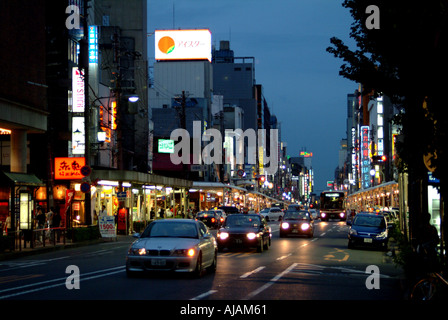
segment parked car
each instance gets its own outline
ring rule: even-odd
[[[205,267],[213,272],[216,270],[217,260],[217,245],[215,237],[209,232],[207,227],[201,221],[186,219],[162,219],[154,221],[147,226],[143,233],[134,235],[137,239],[129,248],[126,258],[126,272],[128,276],[132,276],[152,271],[162,271],[189,272],[196,276],[201,276]]]
[[[255,247],[260,252],[268,249],[271,243],[271,235],[272,237],[271,229],[259,214],[232,214],[227,217],[222,227],[218,232],[217,237],[218,249],[222,250],[225,248],[232,248],[236,247],[241,248],[251,248]]]
[[[202,211],[198,212],[195,219],[203,222],[207,227],[212,228],[218,229],[221,225],[222,224],[221,215],[217,212],[213,210],[208,210],[210,211]]]
[[[284,216],[280,225],[280,237],[284,237],[288,235],[305,235],[309,237],[313,237],[314,231],[314,221],[309,212],[305,210],[299,210],[301,211],[293,210],[284,212]]]
[[[353,220],[348,220],[347,223],[349,225],[348,240],[348,248],[353,248],[357,246],[379,247],[386,251],[389,239],[388,234],[388,225],[386,219],[382,214],[370,213],[363,213],[357,213]]]
[[[281,209],[277,208],[270,208],[268,212],[260,212],[260,215],[267,221],[281,221],[283,216],[283,212]]]

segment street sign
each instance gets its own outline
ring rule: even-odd
[[[90,184],[87,182],[83,182],[80,187],[80,190],[84,193],[86,193],[90,191]]]
[[[117,197],[119,201],[123,201],[126,200],[127,194],[127,192],[118,192],[117,195]]]
[[[80,173],[85,177],[90,175],[92,170],[91,169],[90,167],[85,165],[86,166],[82,166],[80,170]]]

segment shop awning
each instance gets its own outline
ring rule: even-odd
[[[18,186],[45,186],[45,184],[38,178],[33,174],[5,172],[1,171],[0,179],[0,183],[3,184]]]
[[[211,182],[197,181],[193,181],[193,188],[210,189],[215,189],[219,188],[220,189],[224,188],[235,189],[241,191],[247,192],[248,191],[244,188],[235,186],[236,185],[230,185],[219,182]]]

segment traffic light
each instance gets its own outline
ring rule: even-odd
[[[381,156],[372,156],[372,163],[375,164],[382,164],[386,162],[387,158],[386,154]]]

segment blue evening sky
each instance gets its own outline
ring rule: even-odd
[[[338,164],[338,155],[341,138],[346,138],[347,94],[352,93],[357,89],[357,84],[338,75],[341,62],[326,51],[332,36],[336,36],[348,44],[354,43],[349,37],[352,20],[348,10],[342,7],[342,0],[148,0],[148,32],[152,33],[156,29],[189,29],[206,28],[211,30],[213,43],[218,49],[220,40],[230,40],[230,47],[234,52],[236,57],[248,56],[256,58],[255,72],[256,82],[263,85],[264,95],[268,102],[271,112],[276,115],[282,127],[281,136],[283,141],[287,141],[287,151],[290,156],[298,156],[299,152],[304,149],[313,153],[312,163],[315,174],[315,192],[325,189],[327,180],[333,180],[335,168]],[[154,57],[154,37],[148,37],[150,64]]]

